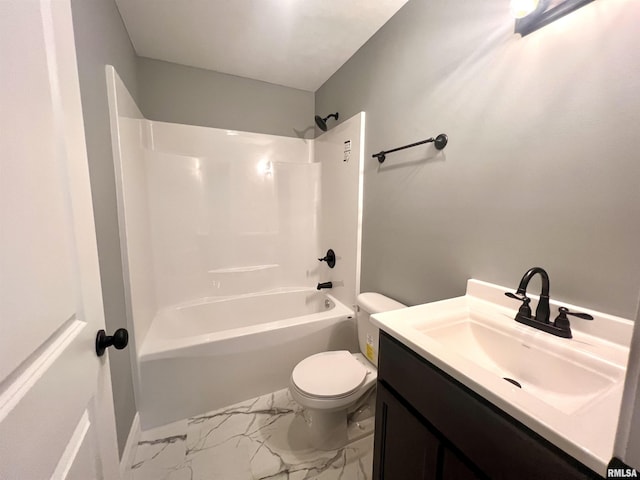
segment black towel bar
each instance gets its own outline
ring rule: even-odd
[[[372,157],[378,159],[379,163],[383,163],[386,158],[386,154],[395,152],[427,143],[433,142],[436,149],[440,150],[444,149],[448,142],[448,138],[446,134],[440,134],[434,138],[432,137],[428,139],[407,145],[386,151],[382,151],[376,154],[373,154]]]

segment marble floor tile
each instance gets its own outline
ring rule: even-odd
[[[186,453],[187,421],[183,420],[142,432],[137,448],[134,462],[131,468],[131,480],[145,480],[149,479],[159,480],[163,479],[172,480],[181,480],[187,477],[181,468],[175,468],[182,464]]]
[[[302,409],[285,389],[142,433],[132,468],[132,480],[198,480],[203,479],[238,480],[310,480],[367,480],[371,478],[373,454],[374,395],[364,399],[355,411],[349,415],[347,446],[336,450],[320,451],[311,448],[306,439],[306,426]]]
[[[185,463],[189,464],[193,472],[192,480],[198,480],[220,479],[229,480],[253,480],[250,467],[250,463],[248,450],[243,445],[237,446],[229,444],[209,451],[200,451],[189,456]]]

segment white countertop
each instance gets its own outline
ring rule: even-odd
[[[633,323],[628,320],[572,305],[550,301],[553,321],[559,306],[567,306],[571,311],[584,312],[594,315],[594,320],[588,322],[570,316],[573,339],[563,339],[514,321],[519,303],[504,296],[505,292],[515,290],[470,279],[464,296],[373,315],[372,322],[424,358],[546,439],[599,474],[606,477],[606,467],[612,457]],[[556,395],[551,391],[539,396],[533,389],[521,389],[507,382],[480,362],[474,362],[470,352],[461,353],[430,336],[429,332],[454,323],[459,319],[470,315],[471,311],[487,328],[499,330],[523,347],[545,352],[546,358],[558,358],[558,370],[562,371],[562,362],[573,363],[572,368],[601,373],[606,382],[596,393],[576,394],[573,390]],[[534,313],[538,297],[529,295],[532,299],[531,308]],[[567,383],[577,382],[576,378],[567,378]]]

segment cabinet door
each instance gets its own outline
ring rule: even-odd
[[[456,454],[451,450],[445,448],[442,461],[442,480],[478,480],[486,477],[475,472]]]
[[[374,456],[374,467],[373,476],[374,480],[394,480],[403,479],[420,480],[435,479],[437,471],[438,453],[440,442],[416,416],[411,412],[389,391],[382,384],[378,383],[376,413]]]

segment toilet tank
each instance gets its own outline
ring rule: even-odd
[[[407,306],[381,294],[369,292],[359,294],[357,298],[358,311],[356,316],[358,336],[360,350],[371,363],[378,367],[378,351],[379,329],[370,320],[370,315],[398,309]]]

